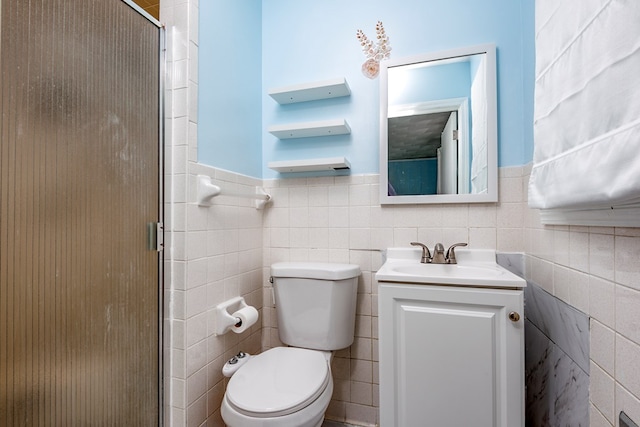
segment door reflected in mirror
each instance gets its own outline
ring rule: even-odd
[[[497,202],[497,161],[495,75],[495,48],[490,45],[382,62],[381,78],[381,138],[380,149],[381,203],[448,203]]]

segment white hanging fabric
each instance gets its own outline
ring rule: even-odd
[[[536,70],[534,124],[534,156],[529,188],[529,204],[531,208],[550,209],[587,209],[630,206],[640,203],[640,0],[536,0]]]

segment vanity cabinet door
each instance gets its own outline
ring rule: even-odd
[[[379,283],[380,427],[434,426],[443,427],[518,427],[524,425],[524,339],[523,294],[521,290],[482,289],[445,286],[426,286]]]

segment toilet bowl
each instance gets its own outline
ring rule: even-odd
[[[222,416],[228,426],[249,427],[257,426],[266,427],[313,427],[321,425],[333,391],[333,381],[330,368],[331,352],[290,347],[277,347],[253,357],[230,378],[222,404]]]
[[[275,263],[271,269],[276,305],[279,337],[286,346],[273,348],[251,358],[234,372],[229,381],[221,407],[221,416],[228,427],[320,427],[333,392],[333,380],[331,372],[332,351],[348,347],[353,343],[357,294],[357,278],[360,274],[359,266],[351,264],[312,263],[289,263]]]

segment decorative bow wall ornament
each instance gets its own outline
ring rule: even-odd
[[[362,73],[367,77],[372,79],[378,76],[379,72],[379,62],[390,57],[391,48],[388,37],[381,21],[378,21],[376,25],[376,44],[366,36],[362,30],[357,30],[356,36],[362,47],[363,52],[368,59],[362,64]]]

